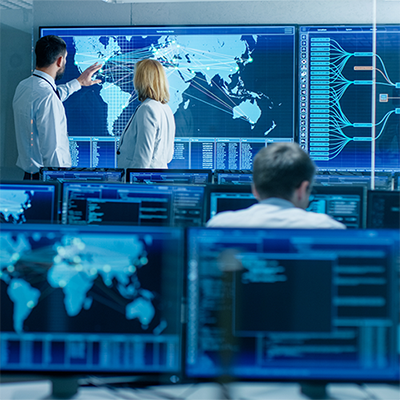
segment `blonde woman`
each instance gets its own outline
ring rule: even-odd
[[[169,100],[169,94],[167,78],[163,67],[158,61],[150,59],[146,59],[136,63],[135,67],[134,86],[141,104],[132,116],[121,136],[118,152],[118,167],[123,168],[168,168],[167,165],[172,159],[174,150],[175,122],[171,108],[167,104]]]

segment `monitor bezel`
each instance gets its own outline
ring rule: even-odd
[[[206,190],[209,184],[180,184],[176,183],[172,184],[168,183],[157,183],[150,185],[143,183],[134,184],[118,182],[97,182],[99,181],[92,182],[84,180],[64,180],[61,184],[61,191],[62,195],[61,199],[60,224],[64,225],[68,225],[68,223],[63,223],[64,202],[68,199],[64,199],[66,195],[66,186],[76,184],[99,185],[114,185],[118,186],[125,187],[133,192],[140,187],[144,189],[151,190],[155,190],[154,187],[167,187],[188,188],[192,187],[203,188],[202,195],[203,193],[202,209],[200,217],[201,217],[201,224],[204,225],[204,216],[205,204]],[[173,225],[168,226],[178,228],[177,226]],[[102,224],[97,225],[98,226],[106,226]],[[137,225],[130,225],[133,226],[139,226]],[[125,226],[123,225],[117,225],[120,226]]]
[[[366,213],[367,185],[335,185],[329,186],[316,184],[312,186],[311,195],[315,194],[332,195],[336,194],[351,195],[358,195],[360,198],[360,227],[356,229],[366,229]]]
[[[128,237],[136,234],[144,236],[147,233],[151,233],[155,231],[167,234],[172,232],[180,236],[181,246],[181,265],[179,271],[180,276],[175,278],[179,285],[177,299],[179,296],[179,304],[177,304],[178,318],[178,334],[180,342],[179,355],[178,360],[179,366],[176,371],[151,372],[147,371],[143,372],[133,371],[90,371],[81,368],[77,365],[76,369],[70,371],[45,369],[41,370],[25,370],[27,369],[14,370],[2,369],[1,377],[1,381],[13,381],[36,380],[45,378],[66,377],[76,377],[77,379],[94,374],[99,377],[121,377],[123,382],[128,381],[123,377],[128,377],[139,386],[142,385],[147,386],[153,384],[164,384],[175,383],[182,380],[182,361],[184,360],[183,349],[183,340],[184,326],[183,322],[184,300],[184,296],[185,292],[183,284],[185,280],[185,270],[184,257],[186,250],[184,229],[177,227],[155,226],[109,226],[72,225],[34,224],[30,224],[28,230],[32,231],[39,230],[53,231],[78,234],[81,232],[94,233],[96,234],[100,232],[116,234],[124,234]],[[10,231],[26,233],[22,225],[15,225],[7,224]]]
[[[240,381],[245,382],[276,382],[285,383],[292,382],[314,386],[317,388],[324,386],[330,383],[353,383],[361,385],[367,383],[381,383],[398,385],[398,378],[373,380],[366,380],[362,378],[357,379],[333,378],[320,378],[300,376],[289,376],[284,378],[272,376],[255,377],[255,378],[231,376],[203,377],[194,377],[187,374],[186,365],[187,344],[188,338],[187,330],[189,317],[187,315],[183,333],[183,351],[182,374],[184,381],[197,383],[216,382],[226,383],[227,382],[236,382]],[[245,236],[251,235],[252,231],[264,231],[272,233],[275,231],[293,232],[300,233],[303,231],[305,236],[311,231],[307,229],[286,229],[240,228],[220,228],[193,227],[185,229],[186,252],[185,253],[185,282],[184,286],[185,292],[186,305],[188,309],[189,256],[188,241],[190,231],[202,231],[221,230],[238,234],[242,231]],[[400,272],[397,268],[395,258],[400,246],[400,238],[396,229],[369,230],[365,229],[359,229],[344,231],[350,236],[373,237],[380,234],[389,236],[394,243],[391,249],[392,257],[392,274],[399,276]],[[331,229],[314,229],[322,235],[328,235]],[[400,373],[400,354],[398,354],[398,362],[397,366]],[[400,323],[400,316],[397,316],[397,322]],[[397,301],[400,297],[397,293]]]
[[[400,172],[395,172],[393,175],[393,190],[400,190]]]
[[[86,26],[80,25],[75,25],[67,26],[63,25],[59,26],[49,25],[40,25],[38,28],[38,32],[39,38],[43,36],[43,30],[49,29],[98,29],[107,28],[111,29],[128,28],[141,29],[148,28],[152,29],[157,28],[163,29],[170,28],[172,29],[177,28],[236,28],[244,27],[264,28],[275,28],[289,27],[294,29],[293,38],[293,94],[294,98],[292,108],[293,115],[292,128],[292,134],[290,141],[299,143],[299,123],[298,125],[299,107],[298,91],[299,77],[298,49],[299,41],[299,24],[284,24],[280,23],[274,24],[260,24],[254,23],[252,24],[214,24],[210,25],[206,24],[195,24],[191,25],[185,24],[163,24],[125,25],[90,25]],[[267,140],[267,136],[263,138]],[[125,177],[129,177],[127,173]]]
[[[119,173],[121,180],[117,182],[124,182],[125,172],[125,168],[113,168],[105,167],[101,168],[83,167],[41,167],[39,172],[40,174],[40,179],[45,182],[49,182],[46,179],[45,181],[43,172],[49,171],[82,172],[87,172],[89,173],[94,172],[98,172],[103,173],[112,172]],[[109,181],[101,181],[104,182],[111,182]],[[67,178],[61,178],[59,179],[67,179]],[[68,178],[69,180],[74,178]]]
[[[60,223],[60,216],[61,186],[59,182],[55,181],[51,181],[29,180],[0,180],[0,186],[4,184],[17,185],[22,185],[45,186],[54,186],[54,207],[52,215],[53,221],[39,222],[30,223],[30,222],[23,223],[22,225],[29,224],[29,225],[34,224],[39,224],[41,225],[46,224],[50,224],[52,225]],[[4,222],[3,225],[8,225],[8,223]]]
[[[372,21],[370,24],[366,23],[358,23],[350,24],[352,23],[334,24],[297,24],[297,33],[298,37],[297,48],[297,63],[298,67],[297,72],[297,86],[296,90],[297,98],[297,116],[296,125],[298,129],[297,132],[298,143],[300,143],[300,113],[301,109],[300,104],[301,104],[300,97],[300,85],[299,87],[301,73],[300,68],[300,37],[301,33],[300,32],[301,28],[309,28],[307,27],[316,28],[331,28],[335,27],[342,28],[353,28],[368,27],[372,29],[374,25]],[[326,167],[321,170],[328,171],[360,172],[371,173],[372,168],[360,168],[354,167],[349,169],[344,167],[342,169],[336,166],[332,168]],[[396,27],[400,28],[400,23],[377,23],[376,25],[378,30],[381,27]],[[384,171],[380,169],[374,173],[376,174],[380,172],[392,174],[398,171],[400,172],[400,167]],[[309,150],[306,150],[307,154],[309,154]],[[319,168],[317,166],[317,171]]]
[[[252,175],[254,171],[245,169],[240,170],[230,169],[216,169],[214,172],[214,183],[219,185],[222,183],[219,183],[219,176],[223,174],[227,174],[226,175],[230,174],[234,174],[241,175],[239,174]]]
[[[205,192],[205,216],[204,220],[206,224],[210,220],[211,206],[211,194],[216,192],[229,193],[246,193],[253,194],[252,189],[252,184],[247,184],[238,185],[234,184],[211,184],[207,185]]]
[[[393,198],[397,196],[398,197],[400,203],[400,188],[396,190],[368,190],[367,192],[366,223],[366,228],[369,229],[373,229],[380,230],[382,229],[380,228],[371,227],[372,211],[370,205],[373,199],[377,194],[377,196],[381,195],[386,196]],[[382,228],[383,229],[389,229],[387,228]],[[399,175],[400,177],[400,172]]]
[[[212,183],[212,170],[210,169],[168,169],[162,169],[156,168],[158,169],[146,168],[128,168],[126,171],[126,183],[136,184],[135,182],[131,182],[130,176],[132,172],[132,174],[139,173],[159,173],[163,174],[164,173],[168,175],[169,173],[174,174],[184,173],[189,174],[207,174],[207,178],[205,182],[200,184],[205,184]],[[162,182],[152,182],[152,184],[166,183],[167,184],[174,184],[176,183]],[[138,182],[139,185],[144,182]],[[181,184],[187,184],[186,182]]]

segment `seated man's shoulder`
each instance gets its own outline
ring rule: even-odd
[[[251,225],[251,220],[253,216],[257,215],[257,204],[253,205],[248,208],[234,211],[227,211],[221,212],[216,215],[209,220],[207,224],[208,227],[245,227]]]
[[[300,208],[294,207],[281,207],[258,203],[246,209],[235,211],[226,211],[218,214],[208,221],[207,227],[233,227],[237,228],[242,227],[267,228],[308,229],[346,229],[345,225],[337,221],[325,214],[320,214],[313,212],[309,212]]]
[[[346,229],[346,226],[340,222],[335,220],[330,216],[326,214],[302,210],[303,211],[305,220],[309,222],[310,228],[319,229],[319,228],[324,229],[330,228],[333,229]]]

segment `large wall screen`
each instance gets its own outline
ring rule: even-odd
[[[371,157],[372,127],[375,126],[375,156],[376,170],[385,171],[400,170],[400,148],[399,144],[400,128],[400,26],[378,26],[376,34],[376,53],[373,52],[373,30],[371,26],[301,26],[299,30],[299,107],[300,142],[321,169],[336,170],[353,170],[366,171],[371,170]],[[376,56],[376,122],[372,119],[374,57]]]
[[[164,65],[169,81],[171,98],[169,103],[175,116],[177,126],[174,158],[169,168],[226,169],[251,169],[254,155],[269,142],[293,140],[295,119],[296,31],[294,26],[193,26],[189,27],[155,27],[41,28],[40,36],[52,34],[60,36],[66,41],[68,54],[66,70],[61,84],[77,77],[82,71],[95,62],[100,62],[104,64],[97,77],[102,79],[102,84],[82,89],[65,101],[73,166],[86,167],[116,167],[115,155],[119,137],[132,114],[139,103],[133,87],[134,66],[137,61],[146,58],[156,59]]]

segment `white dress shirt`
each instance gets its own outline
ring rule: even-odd
[[[321,228],[342,229],[346,229],[345,225],[333,219],[328,215],[311,212],[296,207],[289,201],[279,198],[269,198],[258,203],[246,209],[235,211],[228,211],[219,213],[208,221],[207,227],[243,227],[266,228],[276,228],[315,229]]]
[[[35,70],[33,74],[41,76],[32,76],[20,82],[16,90],[13,101],[15,128],[18,153],[17,166],[29,173],[37,173],[41,167],[71,167],[71,160],[67,130],[67,121],[64,107],[62,103],[73,93],[82,88],[76,78],[64,85],[56,86],[53,77],[41,71]],[[57,95],[57,87],[60,97]]]
[[[121,136],[118,152],[118,168],[168,168],[167,164],[172,160],[174,149],[175,127],[175,120],[171,108],[166,104],[148,98],[142,102],[130,120]]]

